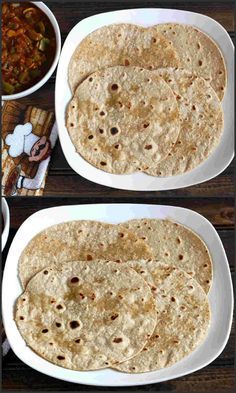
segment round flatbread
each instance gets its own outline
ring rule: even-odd
[[[37,235],[29,242],[20,256],[19,265],[19,273],[21,282],[24,288],[28,281],[38,272],[47,266],[59,266],[63,262],[77,260],[85,260],[89,262],[95,259],[107,259],[117,261],[124,261],[141,258],[150,258],[152,255],[150,248],[143,240],[138,238],[135,234],[125,229],[121,231],[118,226],[101,222],[81,220],[82,221],[71,221],[52,226],[44,230]]]
[[[150,165],[156,164],[165,158],[177,139],[179,132],[179,118],[178,105],[172,90],[164,80],[153,72],[137,67],[128,67],[116,66],[94,73],[79,85],[67,109],[67,128],[72,141],[78,153],[93,165],[107,172],[118,174],[134,172],[138,170],[147,171]]]
[[[160,67],[177,67],[179,63],[177,52],[165,37],[156,30],[151,31],[143,27],[130,24],[116,24],[102,27],[94,31],[84,38],[75,51],[70,61],[68,73],[69,84],[73,93],[76,88],[87,76],[96,71],[105,68],[118,65],[130,66],[140,66],[149,69],[156,69]]]
[[[170,23],[166,24],[162,24],[156,25],[153,29],[161,33],[170,41],[171,41],[179,56],[182,67],[194,73],[208,81],[217,94],[220,100],[223,99],[227,81],[227,73],[224,58],[218,46],[208,35],[197,29],[193,26],[181,24]]]
[[[180,115],[180,132],[176,143],[168,154],[168,156],[157,165],[149,166],[147,173],[154,176],[171,176],[181,174],[192,170],[206,160],[219,144],[223,131],[223,113],[220,101],[212,87],[202,78],[196,76],[185,70],[176,70],[167,68],[156,71],[166,81],[173,91],[177,99]]]
[[[171,366],[195,350],[198,345],[202,342],[206,335],[210,324],[210,309],[207,297],[200,285],[185,272],[172,266],[158,263],[154,261],[136,261],[127,263],[145,279],[151,288],[156,301],[157,317],[157,323],[154,332],[141,352],[134,358],[112,367],[121,371],[133,373],[148,372]]]
[[[160,261],[177,267],[184,270],[200,284],[206,293],[210,290],[212,279],[212,260],[208,248],[199,236],[188,228],[178,223],[169,220],[149,219],[130,220],[120,226],[130,230],[131,230],[143,240],[151,247],[154,258]]]
[[[20,332],[29,347],[45,359],[63,367],[76,370],[88,370],[104,368],[134,356],[142,350],[148,338],[152,334],[156,324],[156,317],[155,302],[150,289],[142,277],[126,265],[119,265],[115,262],[108,262],[94,261],[90,264],[84,261],[62,264],[59,269],[49,267],[40,272],[31,279],[24,293],[17,299],[15,319]]]

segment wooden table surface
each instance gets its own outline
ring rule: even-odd
[[[215,227],[224,245],[229,262],[232,275],[234,275],[233,237],[234,222],[233,163],[218,177],[202,184],[174,191],[154,192],[136,192],[117,190],[94,184],[76,174],[68,165],[64,157],[58,142],[53,155],[47,180],[44,197],[32,198],[8,198],[11,215],[11,226],[9,238],[3,254],[3,262],[4,262],[11,242],[18,228],[24,220],[37,210],[48,207],[68,204],[99,203],[137,203],[166,204],[193,209],[206,217]],[[97,388],[64,382],[44,375],[30,368],[23,363],[10,351],[3,360],[3,390],[17,390],[25,391],[29,390],[46,391],[142,391],[201,392],[228,392],[235,388],[234,353],[234,332],[233,328],[229,340],[221,355],[208,366],[188,376],[162,383],[133,388]],[[233,1],[203,1],[199,0],[183,1],[156,1],[126,0],[88,1],[45,1],[57,18],[61,31],[63,41],[73,26],[82,19],[91,15],[102,12],[127,8],[151,7],[174,8],[202,13],[212,17],[224,26],[234,39],[233,12]],[[54,106],[54,95],[55,73],[45,86],[31,96],[19,101],[53,110]]]

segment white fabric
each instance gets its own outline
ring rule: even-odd
[[[40,162],[38,168],[37,172],[34,178],[24,178],[23,176],[22,187],[27,189],[34,190],[40,189],[42,183],[44,178],[44,175],[47,169],[50,159],[50,157],[47,158],[47,159]]]
[[[5,140],[6,144],[10,146],[8,153],[10,156],[14,158],[19,156],[20,155],[24,152],[25,138],[26,137],[32,133],[32,124],[28,122],[23,125],[17,125],[14,130],[12,134],[8,134]],[[27,146],[29,146],[29,143],[27,143]],[[36,137],[36,138],[40,139],[37,137]]]
[[[29,157],[30,155],[30,154],[32,147],[32,146],[41,138],[32,133],[29,133],[31,134],[25,136],[24,141],[24,151]]]

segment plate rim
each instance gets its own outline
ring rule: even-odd
[[[177,15],[190,15],[194,16],[200,20],[204,19],[210,23],[215,28],[212,32],[211,38],[213,38],[220,47],[221,45],[214,36],[216,28],[223,36],[223,40],[226,40],[232,51],[228,56],[224,55],[225,62],[228,63],[228,59],[233,55],[234,49],[233,43],[226,29],[218,22],[206,15],[190,11],[174,9],[152,8],[133,8],[106,12],[96,14],[83,19],[76,24],[70,31],[67,36],[62,49],[60,59],[57,70],[55,89],[55,110],[58,127],[59,138],[63,153],[68,164],[77,174],[90,181],[110,188],[137,191],[156,191],[176,189],[188,187],[213,179],[225,170],[230,164],[234,157],[234,146],[227,146],[227,151],[230,150],[224,162],[216,170],[214,169],[217,155],[216,151],[220,145],[220,143],[209,157],[198,166],[192,170],[183,174],[163,178],[151,176],[147,174],[141,173],[126,174],[120,175],[107,173],[87,162],[80,154],[76,152],[64,123],[66,114],[63,114],[63,123],[60,114],[60,102],[57,103],[60,90],[61,67],[64,68],[63,64],[65,56],[64,53],[66,46],[71,43],[72,33],[82,25],[99,18],[105,17],[110,14],[117,15],[124,13],[141,12],[173,12]],[[149,184],[143,187],[139,180],[140,174]],[[233,138],[233,127],[228,127],[230,130],[226,132]],[[122,21],[116,22],[112,21],[109,23],[103,23],[102,26],[114,23],[122,23]],[[211,168],[211,173],[206,175],[204,171]],[[64,99],[63,112],[68,103]],[[196,27],[204,31],[196,22]],[[184,23],[180,21],[175,20],[176,23]],[[233,121],[234,116],[233,111],[231,117]],[[95,26],[94,30],[98,27],[95,21]],[[230,76],[234,81],[234,74]],[[116,187],[116,180],[120,182]],[[226,133],[225,127],[222,136]],[[187,22],[184,24],[194,25]],[[208,159],[214,161],[209,163]],[[68,78],[64,74],[63,78]],[[231,100],[235,100],[233,96]],[[167,181],[167,185],[163,184]],[[209,35],[209,32],[204,32]],[[69,86],[67,80],[67,87]],[[156,185],[157,182],[161,184]]]
[[[105,208],[109,206],[115,209],[118,205],[120,207],[124,205],[128,208],[133,207],[137,208],[141,206],[144,208],[154,210],[150,213],[153,219],[155,218],[154,209],[163,209],[164,215],[171,219],[171,215],[166,215],[165,210],[172,209],[175,211],[184,211],[191,215],[193,214],[196,217],[202,222],[209,225],[214,234],[215,241],[216,241],[223,252],[226,272],[229,280],[230,300],[230,315],[228,321],[228,329],[223,341],[214,355],[206,361],[202,362],[200,367],[193,367],[191,371],[178,372],[170,377],[156,380],[158,376],[154,375],[158,370],[152,372],[136,374],[138,376],[153,373],[153,380],[151,377],[151,381],[140,381],[136,382],[132,381],[124,383],[106,383],[102,381],[91,381],[93,382],[75,380],[73,377],[64,377],[60,375],[64,372],[61,370],[69,370],[55,365],[50,362],[45,360],[46,364],[52,365],[53,373],[45,367],[44,369],[34,364],[33,365],[19,353],[11,332],[8,338],[13,351],[19,359],[30,367],[42,373],[58,379],[74,383],[92,386],[111,387],[140,386],[167,381],[185,376],[197,371],[205,367],[217,358],[224,349],[228,341],[231,330],[233,314],[234,302],[232,281],[226,253],[221,240],[213,225],[205,217],[193,210],[178,206],[149,204],[125,203],[126,204],[118,203],[113,204],[102,203],[98,204],[77,204],[56,206],[42,209],[29,216],[20,226],[11,244],[6,261],[3,277],[2,292],[2,305],[3,321],[5,324],[5,314],[7,305],[4,299],[5,287],[7,284],[5,276],[6,276],[6,268],[9,269],[8,265],[10,264],[11,257],[10,252],[14,245],[18,240],[22,234],[21,233],[27,226],[31,225],[35,218],[35,216],[45,215],[52,211],[56,212],[62,209],[71,209],[76,208],[83,210],[86,206],[88,210],[92,206],[97,209],[102,207]],[[96,373],[100,370],[91,371],[81,372],[82,373]],[[192,228],[190,223],[189,228],[199,234],[196,230]],[[42,358],[30,349],[36,356],[36,358]],[[5,329],[8,335],[8,326],[6,324]],[[134,215],[139,217],[140,215],[134,212]],[[112,222],[112,218],[106,221],[108,222]],[[31,237],[31,233],[28,242],[35,234]],[[90,211],[85,214],[90,215]],[[206,239],[202,237],[205,243]],[[17,326],[15,327],[19,333]],[[89,220],[94,220],[90,217]],[[39,233],[42,229],[36,232]],[[141,216],[145,218],[142,213]],[[42,225],[46,228],[47,226]]]

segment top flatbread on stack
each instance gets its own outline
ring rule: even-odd
[[[203,78],[208,81],[217,94],[220,100],[223,99],[227,81],[227,77],[226,68],[223,56],[219,48],[213,40],[207,35],[193,26],[181,24],[168,23],[166,24],[159,24],[153,27],[153,30],[161,33],[170,41],[171,41],[179,56],[182,67]]]
[[[89,75],[94,72],[104,68],[119,65],[130,66],[138,66],[150,69],[156,69],[160,67],[176,67],[180,64],[177,53],[173,47],[165,37],[157,31],[130,24],[115,24],[102,27],[94,31],[84,38],[82,42],[77,47],[70,61],[69,68],[69,83],[72,91],[74,92],[77,86]]]
[[[150,289],[144,279],[133,270],[126,265],[121,265],[114,262],[96,261],[90,263],[82,261],[63,264],[45,269],[35,275],[30,281],[24,293],[17,299],[15,320],[22,335],[29,346],[42,357],[60,366],[77,370],[83,370],[104,368],[128,359],[140,352],[153,332],[156,322],[156,316],[155,303]]]
[[[91,261],[97,259],[106,259],[116,261],[124,261],[143,258],[151,258],[152,254],[148,245],[135,234],[124,228],[122,230],[117,226],[100,222],[83,220],[81,221],[75,221],[67,222],[52,226],[44,230],[34,237],[32,239],[25,248],[20,257],[19,264],[19,273],[21,282],[24,288],[28,281],[38,272],[47,266],[51,267],[58,266],[63,262],[77,260],[82,260]]]
[[[72,141],[77,151],[89,162],[97,167],[110,173],[130,173],[140,170],[146,172],[150,166],[164,159],[175,143],[179,133],[179,115],[178,106],[174,95],[170,87],[157,73],[138,67],[131,67],[115,66],[94,73],[79,85],[67,109],[67,127]]]

